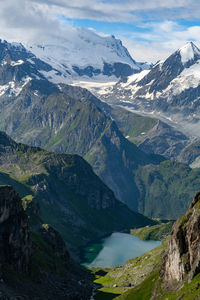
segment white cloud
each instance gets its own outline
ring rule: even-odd
[[[169,1],[161,0],[130,0],[116,1],[109,0],[105,1],[101,0],[31,0],[29,0],[40,5],[41,9],[48,7],[48,11],[52,11],[57,13],[61,13],[69,17],[74,18],[85,18],[98,20],[124,22],[133,21],[138,19],[143,20],[150,18],[161,20],[164,18],[168,19],[185,18],[199,18],[200,6],[196,0],[167,0]]]
[[[128,48],[134,59],[141,61],[155,61],[167,56],[189,40],[192,40],[198,44],[200,40],[200,26],[191,26],[187,28],[179,25],[176,21],[176,17],[194,18],[199,17],[200,11],[200,6],[196,0],[170,0],[166,1],[162,0],[132,0],[116,1],[108,0],[107,1],[97,0],[10,0],[0,2],[0,38],[6,39],[10,41],[44,41],[49,40],[58,36],[66,37],[70,34],[73,35],[73,27],[69,24],[62,27],[62,22],[57,15],[63,15],[69,18],[82,18],[99,20],[133,22],[135,19],[135,24],[140,24],[143,30],[139,32],[129,32],[130,38],[124,38],[125,34],[120,36]],[[147,16],[156,20],[153,22],[143,23],[143,17],[146,21]],[[168,20],[166,21],[159,21],[157,20],[164,17]]]
[[[132,33],[129,39],[125,38],[122,36],[120,37],[129,50],[132,56],[137,60],[145,60],[151,62],[155,62],[158,60],[165,58],[189,41],[193,41],[197,46],[200,46],[200,26],[192,26],[187,28],[173,21],[167,21],[163,22],[149,23],[142,27],[148,28],[147,32],[136,32]]]

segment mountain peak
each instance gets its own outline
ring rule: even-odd
[[[181,60],[183,64],[185,64],[189,61],[196,59],[194,58],[200,59],[200,49],[192,42],[187,42],[185,45],[178,50],[181,56]]]
[[[148,68],[148,66],[135,61],[131,56],[127,49],[123,44],[122,41],[116,38],[112,35],[107,35],[99,34],[89,29],[81,28],[73,28],[66,38],[54,38],[47,42],[42,42],[42,47],[37,44],[27,44],[26,48],[39,58],[49,64],[61,73],[60,80],[65,83],[72,80],[79,80],[81,76],[83,79],[98,78],[102,81],[104,80],[115,81],[119,78],[128,76],[139,72],[143,69]]]

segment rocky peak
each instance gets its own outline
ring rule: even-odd
[[[23,87],[28,82],[32,79],[38,78],[42,79],[46,78],[42,75],[41,71],[47,72],[52,70],[51,66],[37,58],[35,55],[25,48],[22,44],[18,43],[8,43],[10,42],[0,40],[0,95],[4,95],[6,91],[9,95],[15,94],[19,94],[20,90],[19,86]]]
[[[188,42],[188,43],[179,49],[178,51],[181,56],[181,60],[184,65],[188,63],[190,61],[196,61],[200,59],[200,49],[192,42]]]
[[[166,60],[155,65],[146,76],[145,76],[138,82],[139,86],[150,85],[149,93],[156,91],[161,91],[167,88],[171,81],[181,74],[185,68],[189,68],[197,62],[200,58],[200,51],[196,45],[192,42],[188,42],[188,43],[170,55]]]
[[[0,186],[0,260],[9,264],[17,270],[21,272],[28,272],[28,269],[31,252],[31,248],[28,227],[28,220],[26,215],[22,206],[22,202],[19,196],[13,189],[11,186]]]
[[[164,263],[161,270],[161,275],[164,279],[165,284],[170,286],[176,283],[181,282],[186,278],[188,278],[188,280],[192,280],[194,276],[200,272],[200,191],[195,197],[190,207],[184,216],[179,219],[174,225],[172,230],[171,237],[168,247],[167,252]]]

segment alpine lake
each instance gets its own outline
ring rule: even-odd
[[[92,244],[85,248],[85,252],[84,256],[83,265],[88,268],[111,268],[119,266],[125,264],[128,259],[132,259],[141,255],[161,245],[161,241],[153,241],[155,240],[145,241],[141,240],[136,236],[130,234],[117,232],[103,239],[98,243]]]

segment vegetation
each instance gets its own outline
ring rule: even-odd
[[[192,169],[186,165],[177,162],[169,161],[162,161],[159,166],[152,165],[140,166],[135,173],[135,178],[136,184],[139,190],[138,205],[138,211],[150,217],[176,219],[184,214],[189,207],[190,201],[193,197],[194,191],[199,190],[200,180],[200,169]]]
[[[138,236],[141,240],[165,240],[166,238],[170,233],[174,222],[172,221],[168,221],[166,222],[162,222],[158,224],[152,226],[148,226],[136,229],[131,229],[131,234]]]
[[[157,155],[147,155],[123,136],[134,137],[150,130],[157,124],[158,120],[139,116],[119,108],[111,108],[107,105],[102,103],[86,90],[76,87],[62,85],[60,90],[53,83],[34,80],[28,83],[19,95],[10,98],[9,102],[4,101],[4,109],[0,113],[0,129],[6,131],[9,127],[12,137],[31,145],[40,146],[48,150],[63,153],[76,153],[84,157],[91,165],[96,173],[114,192],[117,198],[128,205],[131,209],[150,217],[171,218],[175,219],[185,213],[194,190],[199,188],[200,169],[192,170],[187,165],[171,162],[165,162],[165,158]],[[42,149],[33,150],[21,144],[17,148],[16,162],[19,159],[19,163],[3,167],[2,172],[6,173],[15,180],[19,181],[29,188],[29,184],[33,177],[41,178],[41,174],[48,176],[50,171],[42,166],[49,158]],[[0,142],[15,147],[12,140],[6,141],[6,137],[1,137]],[[56,155],[51,154],[51,160],[57,160]],[[38,96],[33,95],[37,86]],[[30,158],[35,164],[31,166]],[[112,120],[109,115],[117,121]]]
[[[31,227],[37,227],[37,225],[42,223],[49,224],[59,231],[66,242],[71,246],[71,250],[79,255],[80,249],[88,243],[112,232],[150,224],[154,224],[154,222],[137,213],[132,212],[123,204],[116,199],[113,193],[94,173],[91,167],[80,157],[76,155],[56,154],[52,153],[36,148],[16,143],[10,139],[4,134],[0,133],[1,146],[0,153],[1,166],[0,171],[0,184],[11,184],[23,199],[23,205],[30,217]],[[38,202],[40,209],[36,206]],[[7,151],[4,150],[6,146]]]
[[[164,243],[164,244],[139,257],[132,259],[128,260],[126,264],[122,266],[111,269],[99,270],[101,269],[93,269],[92,271],[95,277],[94,281],[98,286],[98,291],[95,299],[98,299],[99,291],[102,298],[100,299],[108,299],[105,297],[113,297],[109,299],[115,299],[119,294],[123,296],[127,294],[135,287],[139,286],[154,272],[159,269],[162,259],[164,255],[167,242]],[[137,299],[143,299],[147,300],[149,298],[139,298],[140,294]],[[134,297],[130,299],[135,299]]]
[[[110,113],[113,118],[117,124],[119,126],[118,127],[125,137],[127,137],[130,141],[135,143],[135,137],[137,137],[140,135],[148,133],[158,122],[158,120],[154,118],[146,117],[147,116],[144,117],[129,111],[120,107],[113,106]]]

